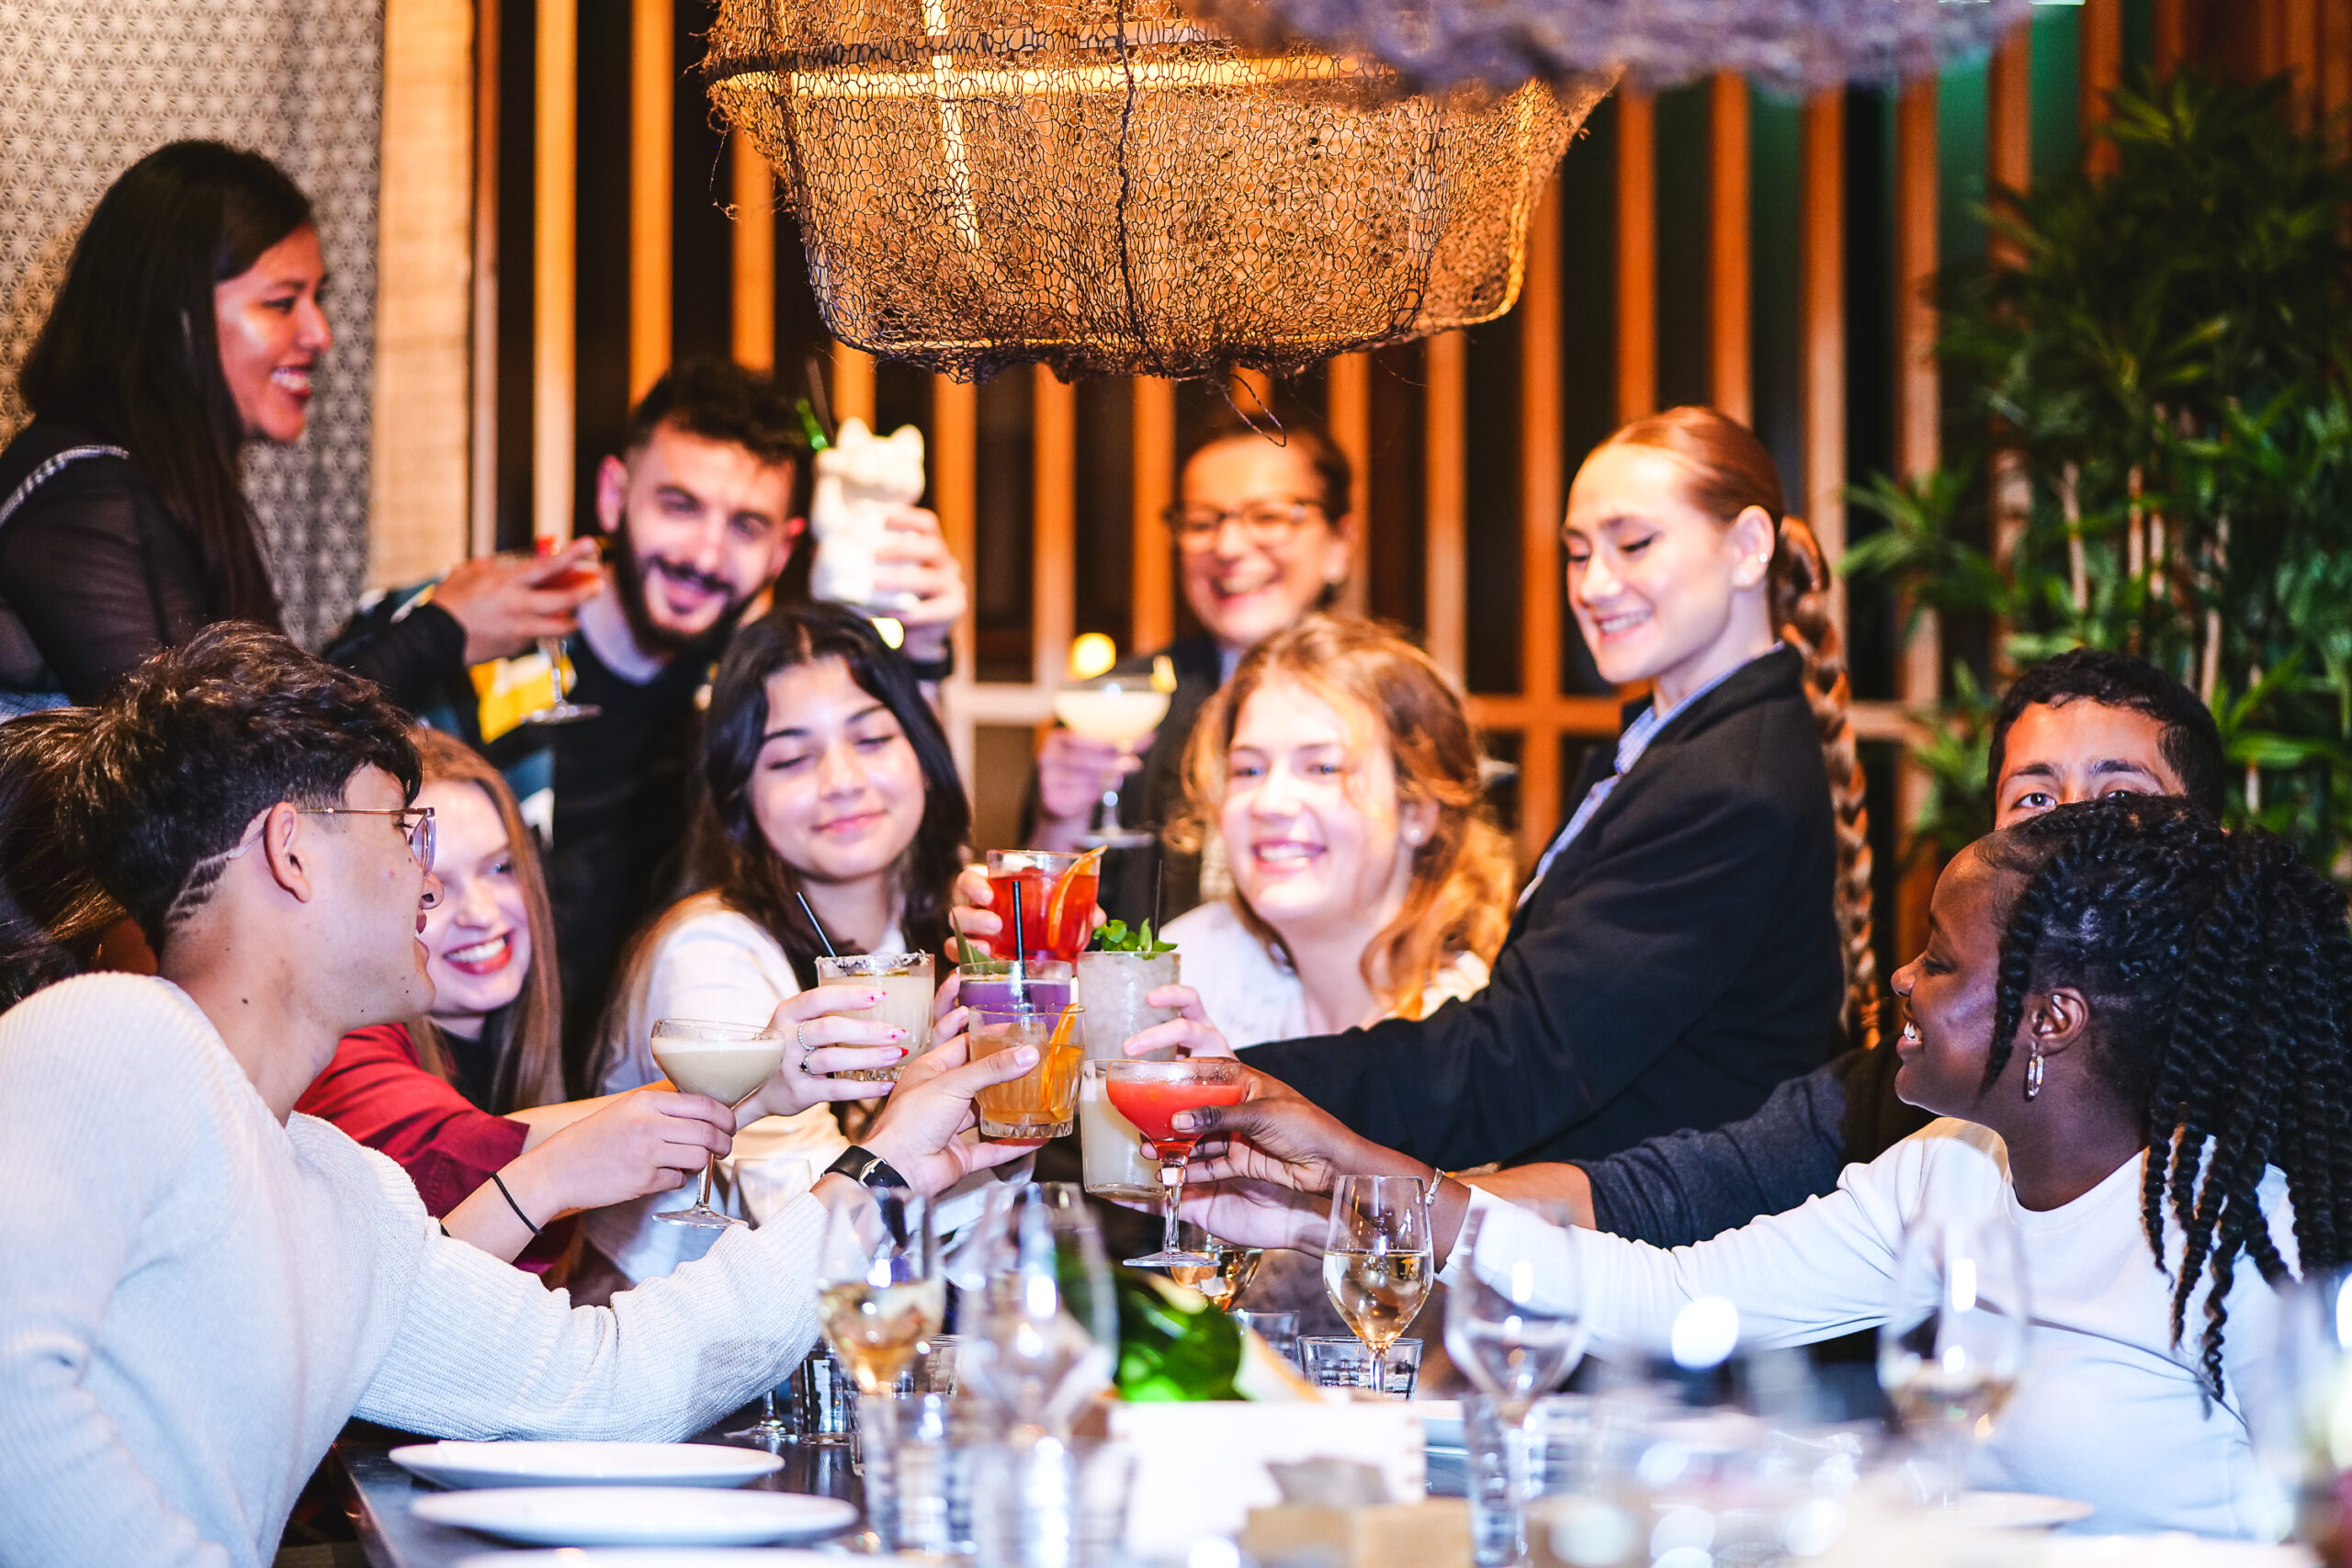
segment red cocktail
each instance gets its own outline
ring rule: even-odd
[[[1030,961],[1054,960],[1071,964],[1091,939],[1102,852],[1098,849],[1077,855],[1043,852],[990,852],[988,868],[992,910],[1002,922],[1002,931],[990,949],[999,957],[1018,956]]]
[[[1229,1057],[1190,1057],[1171,1061],[1113,1060],[1101,1064],[1105,1096],[1114,1108],[1136,1126],[1159,1162],[1164,1201],[1162,1248],[1157,1253],[1125,1261],[1137,1267],[1213,1266],[1217,1259],[1206,1254],[1185,1250],[1179,1242],[1178,1221],[1185,1166],[1202,1134],[1175,1129],[1171,1120],[1182,1111],[1238,1103],[1246,1097],[1248,1086],[1242,1064]]]

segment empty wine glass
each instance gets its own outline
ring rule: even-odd
[[[1325,1288],[1342,1318],[1372,1353],[1370,1384],[1374,1391],[1386,1388],[1387,1351],[1417,1314],[1434,1281],[1432,1246],[1426,1185],[1418,1178],[1349,1175],[1338,1178],[1333,1189],[1324,1265]]]
[[[2258,1539],[2320,1542],[2339,1504],[2338,1479],[2352,1469],[2352,1269],[2314,1270],[2278,1292],[2269,1352],[2232,1373],[2232,1393],[2245,1414],[2256,1461],[2253,1512]]]
[[[1118,1326],[1113,1280],[1099,1233],[1076,1183],[1034,1183],[991,1193],[989,1208],[977,1228],[956,1282],[967,1292],[959,1371],[1019,1429],[1066,1438],[1080,1407],[1110,1382],[1116,1364]]]
[[[1890,1306],[1879,1337],[1878,1373],[1907,1435],[1927,1461],[1926,1490],[1937,1506],[1952,1507],[1964,1493],[1969,1453],[1989,1433],[2026,1367],[2030,1323],[2021,1239],[2007,1215],[1922,1215],[1906,1229],[1895,1260]]]

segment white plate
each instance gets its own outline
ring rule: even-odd
[[[745,1546],[831,1535],[855,1522],[858,1510],[841,1499],[767,1491],[720,1491],[661,1487],[549,1487],[447,1493],[419,1497],[412,1506],[415,1517],[528,1544],[553,1546],[693,1545]]]
[[[435,1483],[455,1488],[632,1484],[707,1487],[736,1487],[782,1468],[781,1457],[763,1450],[710,1444],[565,1441],[444,1441],[394,1448],[389,1457],[413,1473]]]
[[[493,1552],[461,1558],[456,1568],[842,1568],[844,1559],[841,1553],[767,1548],[621,1547]]]
[[[2307,1547],[2209,1539],[2177,1533],[2124,1536],[2053,1536],[2041,1542],[2038,1562],[2045,1568],[2316,1568],[2316,1559]]]
[[[2073,1499],[2016,1492],[1972,1491],[1964,1493],[1954,1507],[1956,1521],[1970,1528],[1990,1529],[2045,1529],[2082,1520],[2096,1511],[2092,1505]]]

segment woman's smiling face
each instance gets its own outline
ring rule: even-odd
[[[766,733],[750,784],[753,816],[768,844],[789,866],[815,882],[845,883],[892,873],[921,829],[926,804],[923,774],[915,750],[889,707],[857,683],[843,660],[827,658],[781,670],[768,678]]]
[[[445,1029],[465,1037],[479,1035],[484,1017],[519,997],[533,959],[528,913],[513,846],[497,807],[481,786],[465,781],[425,784],[415,804],[433,808],[437,843],[434,869],[443,886],[441,901],[424,916],[424,940],[428,951],[427,970],[436,991],[430,1016]]]
[[[1984,1104],[1990,1093],[1983,1082],[1992,1043],[1999,958],[2000,926],[2011,894],[2010,879],[1988,865],[1980,844],[1965,850],[1945,868],[1933,894],[1926,950],[1893,976],[1893,989],[1904,1001],[1907,1022],[1895,1045],[1901,1063],[1895,1089],[1903,1101],[1936,1113],[1982,1122]]]

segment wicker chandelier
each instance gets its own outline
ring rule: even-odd
[[[704,68],[719,110],[768,158],[798,225],[825,323],[845,344],[967,379],[1040,361],[1068,379],[1085,374],[1216,375],[1238,365],[1288,374],[1328,356],[1496,318],[1516,301],[1531,212],[1568,141],[1612,78],[1590,73],[1498,93],[1474,85],[1416,96],[1387,66],[1289,39],[1246,45],[1170,0],[724,0]]]

